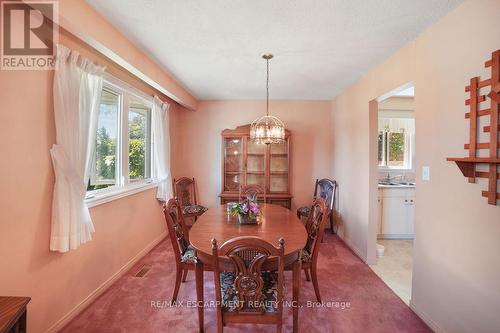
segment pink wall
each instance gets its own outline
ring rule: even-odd
[[[480,193],[487,186],[483,181],[470,185],[454,163],[446,162],[447,156],[467,156],[462,144],[467,143],[468,125],[464,118],[466,94],[463,89],[471,77],[481,75],[482,79],[490,77],[483,62],[489,59],[491,52],[500,48],[500,2],[496,0],[465,1],[465,2],[383,63],[372,70],[332,102],[332,173],[340,182],[340,213],[344,224],[341,229],[344,239],[366,259],[370,259],[370,242],[375,242],[370,229],[370,218],[374,213],[369,206],[369,101],[388,92],[409,81],[415,82],[416,152],[417,166],[416,203],[413,280],[411,306],[436,332],[500,332],[500,318],[497,313],[500,306],[500,268],[498,257],[500,250],[500,206],[490,206]],[[421,181],[421,166],[430,166],[431,181]]]
[[[195,177],[197,181],[200,201],[203,205],[212,206],[219,204],[218,196],[221,190],[221,130],[228,128],[234,128],[240,125],[249,124],[256,118],[265,114],[265,101],[201,101],[197,112],[181,112],[179,122],[180,130],[176,139],[180,145],[180,158],[176,159],[174,177],[184,176]],[[292,193],[294,197],[292,202],[293,208],[310,202],[316,177],[329,177],[330,173],[329,149],[330,145],[330,102],[322,101],[270,101],[270,112],[283,120],[286,126],[292,133]]]
[[[83,304],[101,291],[109,282],[166,235],[166,230],[160,206],[152,189],[92,208],[91,213],[96,231],[94,239],[77,250],[62,254],[49,251],[49,244],[51,205],[54,178],[49,150],[55,140],[55,132],[52,93],[53,72],[48,71],[0,71],[0,94],[2,117],[0,124],[0,153],[2,157],[0,177],[1,190],[0,229],[0,295],[31,296],[32,300],[28,308],[28,326],[30,332],[44,332],[50,329],[56,330]],[[175,87],[170,76],[163,71],[86,5],[84,1],[61,1],[61,14],[68,18],[74,17],[73,23],[109,45],[145,73],[152,74],[156,81]],[[66,33],[61,35],[60,42],[105,65],[114,73],[121,74],[115,68]],[[176,114],[185,108],[172,104],[172,142],[174,155],[176,144]],[[128,76],[130,83],[137,86],[137,81]],[[122,79],[127,79],[127,75],[120,74]]]
[[[55,133],[52,106],[52,73],[45,71],[1,71],[0,87],[3,110],[0,125],[0,140],[5,143],[1,148],[3,160],[0,176],[2,187],[0,198],[2,205],[0,212],[0,266],[2,270],[0,277],[0,295],[20,295],[33,297],[29,307],[29,327],[31,332],[44,332],[92,293],[144,249],[166,233],[160,206],[155,199],[154,189],[90,209],[96,230],[94,239],[79,249],[65,254],[49,252],[51,202],[54,179],[49,150],[55,139]]]
[[[368,73],[359,81],[332,101],[332,139],[331,143],[332,175],[339,183],[339,202],[338,221],[340,222],[339,233],[350,247],[362,258],[371,263],[375,258],[375,253],[369,253],[368,242],[372,241],[374,247],[375,237],[368,241],[369,200],[370,177],[369,168],[369,139],[370,127],[368,102],[412,80],[414,73],[414,43],[410,43],[399,51],[397,57],[393,56],[384,63]],[[377,120],[372,123],[377,127]]]

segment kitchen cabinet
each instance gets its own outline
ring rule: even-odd
[[[379,218],[381,221],[378,236],[378,238],[395,239],[413,239],[414,234],[415,208],[415,201],[414,188],[404,187],[397,187],[395,188],[385,188],[380,190],[379,199]]]

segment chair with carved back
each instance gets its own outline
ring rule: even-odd
[[[256,184],[248,184],[240,187],[240,191],[239,195],[241,201],[247,198],[264,199],[264,191],[260,185]]]
[[[182,212],[183,217],[194,217],[196,221],[198,216],[202,215],[207,209],[206,207],[202,206],[197,203],[195,180],[194,178],[182,177],[178,179],[173,179],[173,185],[174,197],[177,197],[181,206]]]
[[[277,248],[263,239],[253,236],[244,236],[231,239],[222,244],[219,249],[215,239],[212,240],[213,263],[217,312],[218,332],[222,333],[224,325],[232,323],[276,324],[278,333],[282,331],[283,317],[284,275],[284,252],[285,240],[279,239]]]
[[[176,301],[181,282],[185,282],[189,270],[194,271],[196,260],[195,251],[191,246],[189,242],[188,228],[184,222],[181,207],[177,199],[173,198],[163,205],[163,210],[170,238],[174,253],[176,264],[176,280],[172,299],[172,303]]]
[[[337,181],[324,178],[317,181],[316,179],[314,194],[313,198],[321,197],[325,200],[327,207],[327,212],[330,223],[331,232],[334,233],[334,211],[335,203],[337,188]],[[305,206],[297,209],[297,215],[299,219],[303,217],[308,217],[310,208],[311,207]]]
[[[301,256],[302,268],[305,273],[307,281],[312,281],[315,292],[318,302],[321,302],[321,299],[317,275],[317,265],[319,250],[324,231],[325,225],[328,218],[328,209],[325,200],[320,197],[314,199],[312,206],[309,209],[309,214],[305,225],[308,236],[306,244],[302,251]],[[287,266],[285,270],[290,270],[293,268]]]

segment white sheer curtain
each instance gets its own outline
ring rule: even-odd
[[[77,248],[82,244],[92,239],[94,228],[85,201],[86,189],[89,178],[94,149],[100,98],[103,82],[103,76],[104,68],[96,65],[84,58],[80,54],[61,45],[57,45],[56,67],[53,86],[56,133],[56,142],[50,150],[56,179],[53,196],[50,250],[62,252]]]
[[[170,148],[169,113],[169,105],[163,102],[155,95],[154,100],[152,113],[154,152],[154,160],[156,172],[156,177],[159,182],[156,196],[159,200],[166,201],[173,196],[170,166]]]

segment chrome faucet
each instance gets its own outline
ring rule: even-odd
[[[405,173],[402,173],[402,174],[391,177],[389,172],[388,174],[387,172],[386,181],[386,182],[390,182],[395,179],[400,178],[402,182],[403,181],[405,180]]]

